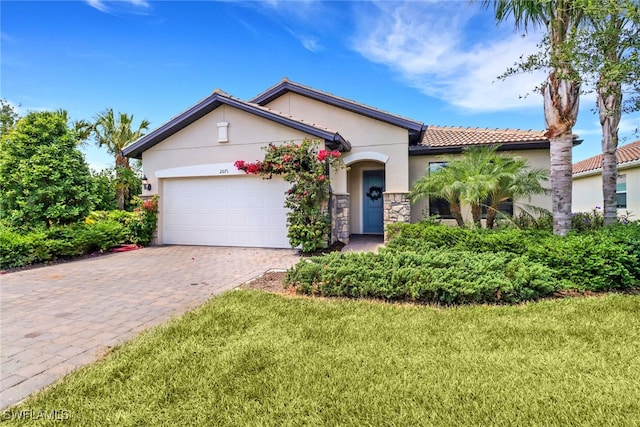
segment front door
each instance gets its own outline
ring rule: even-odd
[[[375,170],[373,171],[363,171],[363,233],[368,234],[382,234],[384,230],[383,221],[383,194],[385,187],[385,179],[384,170]]]

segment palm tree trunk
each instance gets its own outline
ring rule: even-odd
[[[481,228],[481,219],[482,213],[481,206],[475,203],[471,205],[471,209],[472,217],[474,225],[478,228]]]
[[[565,134],[558,137],[550,138],[551,170],[550,174],[552,191],[553,230],[555,235],[565,236],[571,228],[572,198],[572,152],[573,136]]]
[[[458,226],[462,228],[464,228],[464,221],[461,212],[461,208],[459,204],[451,203],[450,204],[450,210],[452,215],[456,221]]]
[[[486,228],[489,229],[493,229],[494,227],[495,221],[497,214],[498,209],[498,205],[494,206],[493,207],[493,203],[489,208],[487,212],[486,223]]]
[[[551,159],[550,172],[552,195],[553,229],[555,235],[565,236],[571,228],[572,198],[572,153],[573,139],[572,128],[575,124],[578,115],[580,83],[569,79],[573,73],[571,69],[551,71],[543,90],[545,119],[547,126],[546,134],[550,141],[550,155]]]
[[[616,197],[617,165],[616,154],[618,142],[618,127],[621,115],[621,105],[622,99],[620,83],[611,82],[601,85],[598,89],[598,101],[599,117],[603,132],[602,143],[602,181],[604,225],[609,225],[617,222],[617,204]]]

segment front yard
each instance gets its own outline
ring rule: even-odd
[[[34,425],[32,418],[17,419],[21,413],[35,415],[62,411],[69,416],[62,424],[79,426],[118,425],[633,425],[640,419],[640,296],[609,295],[605,297],[557,299],[512,306],[464,306],[449,308],[281,296],[253,291],[232,291],[211,300],[205,306],[150,332],[117,349],[102,360],[71,375],[55,386],[2,414],[9,425]]]

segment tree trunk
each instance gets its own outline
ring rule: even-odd
[[[126,185],[122,179],[120,170],[125,169],[130,170],[129,159],[121,154],[116,154],[115,158],[116,170],[116,198],[117,208],[120,210],[124,210],[125,200],[125,193]]]
[[[598,105],[600,123],[602,127],[602,182],[604,225],[616,224],[617,220],[617,202],[616,198],[617,166],[616,154],[618,143],[618,128],[621,116],[621,107],[622,99],[620,83],[609,82],[600,84],[598,88],[598,97],[597,101]]]
[[[550,139],[551,169],[552,204],[553,220],[553,230],[555,235],[565,236],[571,228],[572,210],[572,153],[573,135],[564,135]]]
[[[482,228],[481,221],[482,211],[480,205],[475,203],[471,205],[471,209],[472,217],[474,225],[478,228]]]
[[[486,222],[486,228],[489,229],[493,229],[498,210],[498,205],[493,206],[493,203],[488,209],[487,213]]]
[[[450,210],[452,215],[455,219],[459,227],[464,228],[464,221],[461,212],[461,208],[459,204],[451,203],[450,204]]]
[[[550,154],[551,158],[550,173],[552,193],[553,230],[556,235],[565,236],[571,228],[572,198],[572,151],[573,139],[572,128],[575,124],[578,115],[580,83],[568,79],[573,75],[572,70],[568,69],[551,72],[543,89],[545,119],[547,126],[546,136],[550,139]]]

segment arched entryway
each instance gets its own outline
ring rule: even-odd
[[[372,152],[356,153],[344,157],[344,162],[349,168],[347,175],[347,191],[349,195],[349,234],[371,234],[382,235],[384,231],[384,193],[386,189],[385,165],[389,157],[380,153]]]

